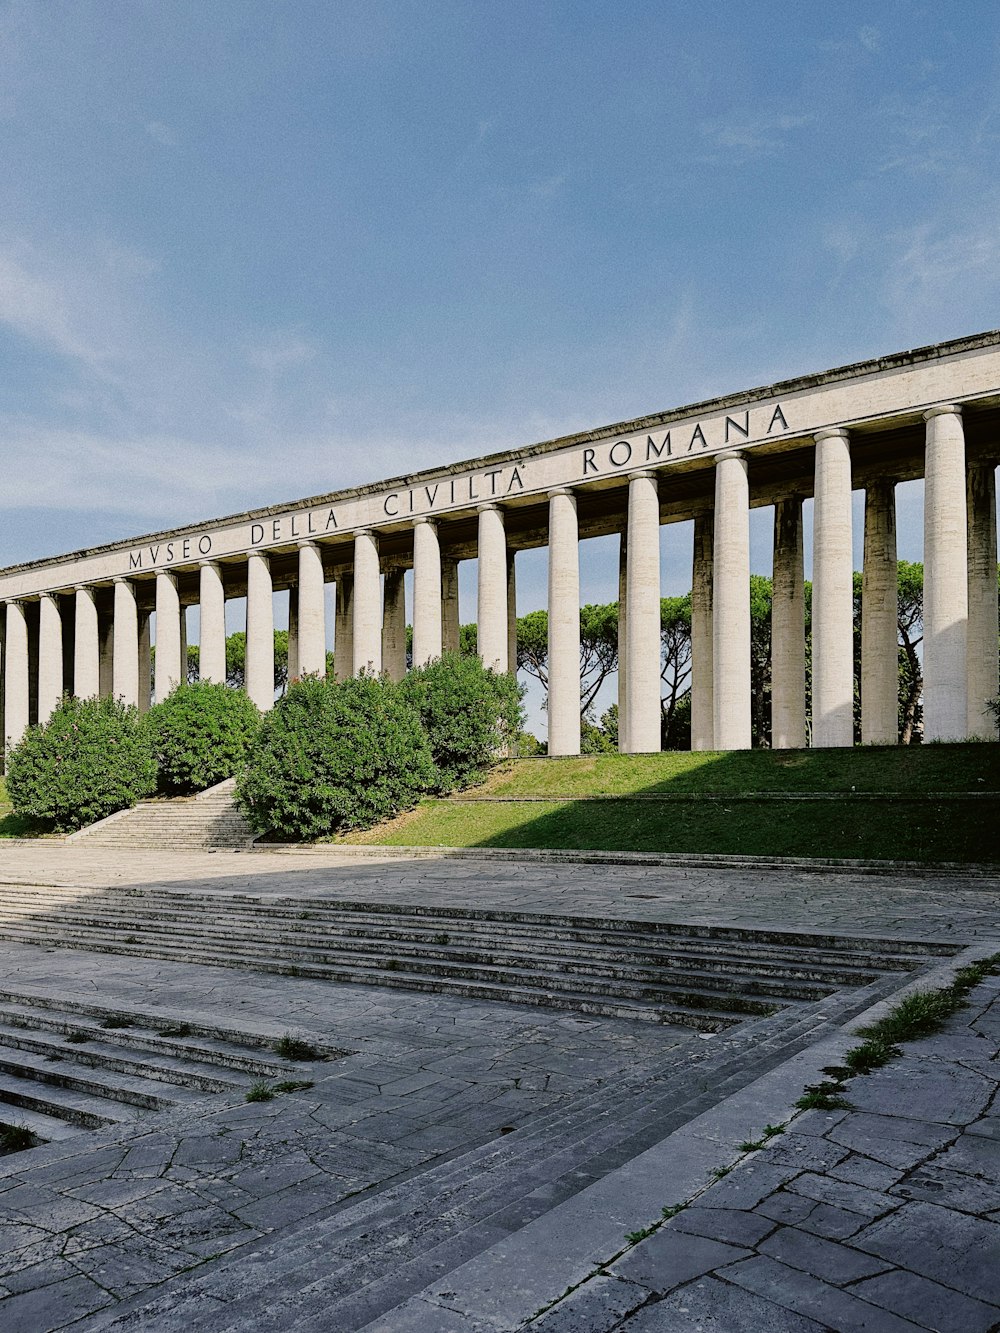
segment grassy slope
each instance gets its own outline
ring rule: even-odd
[[[390,845],[519,847],[931,860],[1000,861],[1000,795],[985,801],[922,801],[910,799],[922,793],[1000,792],[1000,745],[952,745],[902,749],[591,757],[569,760],[525,760],[502,766],[475,795],[504,796],[503,803],[427,801],[416,811],[380,828],[353,835],[347,841]],[[662,802],[627,799],[639,795],[781,792],[843,792],[843,800],[788,802],[769,800]],[[851,789],[886,793],[885,801],[852,801]],[[606,795],[621,798],[601,803],[572,799],[584,795]],[[517,802],[518,796],[552,796],[552,801]]]

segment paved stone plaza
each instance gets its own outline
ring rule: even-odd
[[[904,1059],[849,1087],[857,1112],[802,1115],[762,1153],[746,1155],[739,1145],[791,1117],[795,1100],[850,1043],[851,1019],[913,980],[909,976],[742,1023],[719,1033],[534,1008],[7,941],[0,943],[5,989],[180,1023],[221,1022],[271,1040],[289,1031],[351,1054],[311,1066],[312,1088],[255,1104],[223,1094],[0,1160],[1,1325],[5,1330],[132,1329],[501,1330],[531,1325],[545,1332],[662,1329],[987,1329],[1000,1319],[1000,1173],[996,1166],[997,984],[987,981],[945,1037],[910,1046]],[[925,964],[918,983],[941,984],[964,959],[1000,948],[997,880],[944,874],[884,875],[356,858],[333,851],[304,857],[274,854],[120,854],[41,844],[3,850],[3,882],[70,886],[83,897],[155,885],[218,899],[220,917],[239,895],[495,908],[946,941],[957,956]],[[665,1205],[693,1204],[626,1254],[625,1235],[657,1222]]]

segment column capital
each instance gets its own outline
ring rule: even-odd
[[[488,512],[503,512],[500,505],[494,502],[491,502],[482,504],[477,507],[477,513],[481,514]]]
[[[425,524],[436,528],[437,524],[437,520],[427,515],[414,516],[413,520],[412,520],[414,527]]]
[[[628,482],[647,479],[658,480],[658,474],[654,471],[647,469],[640,469],[627,474]]]
[[[372,529],[368,527],[362,527],[354,530],[353,535],[355,540],[365,537],[371,538],[373,535]]]
[[[737,461],[745,461],[746,456],[744,452],[740,450],[727,450],[715,456],[715,461],[716,465],[724,461],[734,460]]]
[[[130,584],[130,580],[124,575],[118,575],[113,577],[113,584],[117,585],[124,584]]]
[[[549,490],[546,496],[550,499],[560,496],[567,496],[574,498],[575,494],[573,489],[568,487],[558,487]]]
[[[94,592],[94,588],[93,585],[83,584],[78,584],[73,587],[74,594],[87,593],[92,596]]]
[[[297,549],[301,551],[305,549],[319,549],[319,543],[313,540],[305,539],[297,543]]]
[[[23,608],[24,602],[24,598],[8,598],[3,601],[6,608],[14,607],[19,608]]]
[[[815,444],[828,439],[838,438],[849,442],[849,434],[846,428],[837,426],[835,427],[829,427],[818,430],[813,436]]]
[[[923,418],[925,422],[939,415],[951,415],[962,416],[962,406],[959,404],[941,404],[927,409],[923,414]]]
[[[218,572],[219,568],[219,562],[214,560],[207,559],[197,562],[200,569],[212,569]]]

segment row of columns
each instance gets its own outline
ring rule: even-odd
[[[960,407],[943,405],[926,413],[924,573],[924,730],[928,740],[990,734],[984,703],[997,692],[997,633],[995,483],[992,464],[967,469]],[[747,456],[734,450],[716,458],[713,511],[695,517],[692,582],[692,747],[722,750],[747,748],[751,740],[749,482]],[[831,427],[815,435],[812,618],[812,745],[852,745],[854,705],[851,443],[847,430]],[[619,719],[621,748],[631,753],[660,749],[660,499],[657,473],[640,470],[629,477],[619,588]],[[866,487],[861,642],[862,741],[893,744],[897,736],[897,581],[894,485],[881,479]],[[353,567],[336,578],[335,670],[339,679],[365,671],[401,678],[406,668],[406,621],[402,568],[381,569],[377,535],[365,528],[354,535]],[[549,753],[568,756],[580,750],[580,584],[577,506],[574,491],[560,487],[548,494]],[[802,496],[775,503],[772,623],[772,736],[775,747],[796,748],[806,744],[806,675]],[[148,616],[140,616],[133,583],[119,578],[115,582],[113,647],[102,646],[94,589],[80,586],[75,593],[73,687],[80,697],[112,692],[131,704],[148,704],[149,655]],[[516,670],[515,581],[503,510],[488,503],[478,513],[478,649],[485,666],[498,671]],[[413,663],[419,667],[458,645],[457,564],[443,559],[436,522],[417,518],[413,538]],[[320,546],[306,541],[298,548],[298,575],[289,605],[289,675],[323,674],[326,661],[324,570]],[[255,551],[247,557],[246,692],[264,711],[274,697],[272,580],[268,555]],[[156,574],[156,698],[164,698],[185,675],[187,653],[182,610],[174,574]],[[28,629],[22,605],[8,603],[5,658],[6,738],[10,744],[27,726],[29,685]],[[201,678],[225,681],[225,589],[218,564],[200,564]],[[54,597],[42,596],[39,610],[38,717],[47,719],[63,691],[62,615]]]

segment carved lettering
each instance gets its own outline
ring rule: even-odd
[[[331,526],[336,529],[338,525],[334,509],[332,507],[328,513],[326,524],[326,530],[329,530]]]
[[[383,507],[387,516],[392,517],[398,516],[398,493],[391,493],[385,497]],[[390,504],[394,504],[396,508],[390,508]]]
[[[148,548],[150,553],[150,562],[154,565],[158,562],[160,548],[158,544],[156,547],[151,546]]]
[[[622,440],[618,440],[611,448],[609,452],[609,459],[612,464],[617,467],[625,466],[631,460],[632,454],[632,446],[628,441]],[[616,457],[616,451],[622,449],[626,450],[624,456],[620,457]]]
[[[314,516],[311,510],[308,515],[308,533],[312,535],[315,531],[314,522]],[[333,512],[331,509],[330,515],[332,518]],[[334,518],[334,525],[336,521]]]
[[[749,438],[749,411],[744,412],[744,424],[740,424],[735,418],[727,415],[725,419],[725,442],[729,444],[730,438],[730,428],[734,429],[745,439]]]
[[[186,559],[190,557],[190,551],[191,543],[190,538],[184,538],[182,545],[182,558]]]
[[[478,492],[475,489],[475,478],[471,475],[468,480],[469,492],[469,500],[475,500],[479,498]]]
[[[255,545],[263,542],[264,536],[264,529],[262,525],[254,523],[251,527],[251,545]]]
[[[166,560],[168,563],[174,560],[174,542],[168,542],[166,548]]]
[[[588,448],[583,450],[583,475],[586,476],[589,472],[599,473],[599,468],[595,461],[595,449]]]
[[[280,539],[281,535],[281,525],[282,521],[279,519],[272,520],[272,540],[276,541]]]
[[[129,552],[129,569],[137,569],[142,567],[142,557],[141,552],[137,553]]]
[[[511,479],[508,485],[507,491],[508,495],[515,485],[521,490],[525,489],[519,468],[515,466],[512,473]]]
[[[297,516],[293,515],[291,518],[291,523],[290,534],[293,538],[299,536],[297,525]]]
[[[495,496],[497,493],[497,478],[503,474],[500,470],[497,470],[486,473],[486,475],[491,481],[490,492],[491,496]]]
[[[432,488],[428,486],[423,487],[427,498],[428,506],[433,507],[435,503],[437,494],[439,489],[439,484],[435,484]]]
[[[776,421],[780,421],[781,429],[785,430],[789,429],[788,424],[783,413],[780,403],[775,406],[770,423],[768,427],[767,433],[770,434],[774,428]]]
[[[696,426],[691,438],[688,448],[688,453],[693,449],[696,441],[700,441],[701,448],[707,447],[708,443],[701,426],[700,421]]]
[[[667,430],[662,444],[658,447],[651,436],[647,436],[646,461],[650,461],[654,456],[658,459],[662,457],[665,450],[668,457],[672,455],[671,440],[671,433]]]
[[[199,538],[198,545],[199,554],[206,555],[212,550],[212,539],[208,534],[204,534]]]

